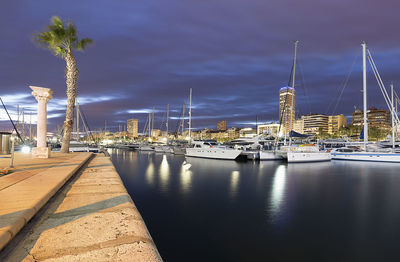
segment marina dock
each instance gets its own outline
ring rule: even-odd
[[[162,260],[141,216],[127,192],[118,174],[109,158],[102,155],[94,155],[90,153],[72,153],[68,154],[54,153],[50,159],[32,159],[29,155],[17,154],[15,160],[15,168],[10,174],[0,177],[0,249],[4,249],[0,253],[0,261],[75,261],[162,261]],[[0,161],[3,167],[7,165],[10,159],[3,157]]]

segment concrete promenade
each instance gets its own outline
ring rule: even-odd
[[[101,155],[97,155],[65,186],[38,214],[3,251],[0,255],[0,260],[11,261],[162,261],[162,260],[144,222],[122,183],[120,178],[109,158]],[[4,222],[0,216],[0,223]]]
[[[87,160],[91,157],[92,153],[88,153],[78,154],[79,153],[67,154],[55,153],[53,158],[47,159],[33,159],[30,154],[15,153],[14,168],[12,173],[0,177],[0,251],[20,230],[66,182]],[[9,167],[10,159],[3,156],[0,160],[0,167]]]

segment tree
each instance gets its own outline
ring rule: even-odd
[[[317,138],[320,139],[325,139],[330,135],[321,127],[319,127],[317,134]]]
[[[37,43],[49,50],[55,55],[65,60],[66,64],[66,68],[65,73],[67,89],[66,93],[67,95],[67,102],[66,117],[64,123],[64,135],[62,139],[62,143],[61,152],[65,153],[69,153],[70,138],[73,124],[75,101],[77,92],[77,84],[78,74],[79,74],[74,56],[71,50],[76,50],[83,51],[87,45],[92,43],[93,41],[88,38],[78,39],[75,25],[69,22],[65,26],[59,17],[54,16],[51,20],[51,24],[47,27],[47,31],[40,32],[35,35],[35,39]]]

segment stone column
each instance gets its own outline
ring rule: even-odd
[[[51,89],[42,87],[30,86],[32,90],[32,94],[38,102],[37,121],[37,147],[32,149],[32,156],[36,158],[49,158],[51,149],[47,147],[46,139],[47,135],[47,103],[52,97],[53,92]]]

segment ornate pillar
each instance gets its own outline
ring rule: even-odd
[[[47,135],[47,103],[52,97],[53,91],[49,88],[38,87],[34,86],[29,86],[33,90],[32,94],[38,102],[37,121],[37,147],[32,149],[32,156],[36,158],[49,158],[51,149],[47,147],[46,139]]]

